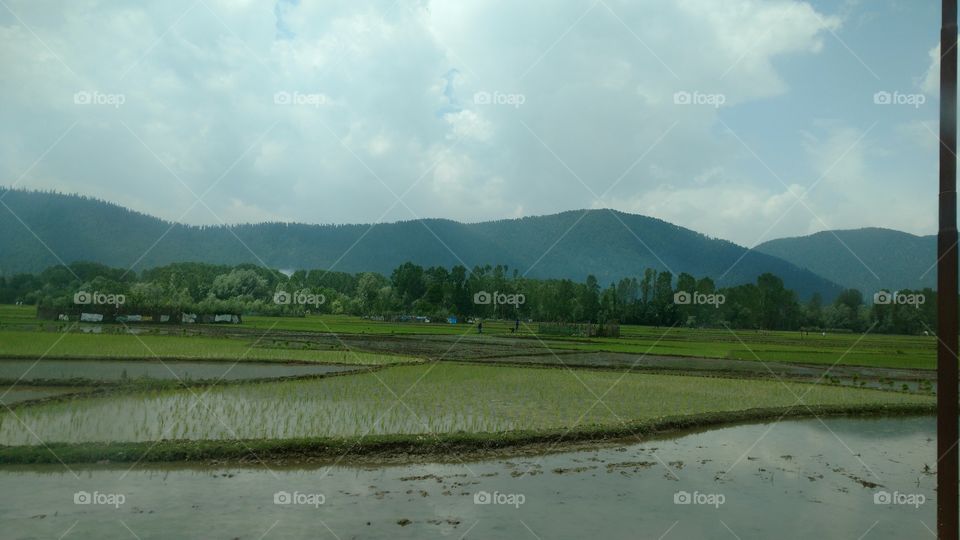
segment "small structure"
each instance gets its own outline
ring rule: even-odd
[[[140,324],[193,324],[198,322],[214,324],[241,324],[243,314],[232,312],[204,313],[188,313],[176,308],[147,308],[129,305],[116,306],[112,305],[72,305],[67,307],[37,306],[37,318],[43,320],[92,322],[103,323]]]

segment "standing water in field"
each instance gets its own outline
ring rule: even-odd
[[[359,369],[349,366],[297,363],[237,361],[233,362],[215,361],[75,360],[47,360],[42,361],[28,360],[0,360],[0,379],[11,380],[61,380],[82,379],[98,381],[120,381],[125,379],[194,380],[226,381],[319,375]]]
[[[605,538],[925,538],[935,526],[935,475],[929,469],[935,462],[935,422],[930,416],[886,419],[815,419],[738,426],[594,450],[446,464],[280,467],[270,464],[237,468],[196,466],[98,467],[0,467],[0,517],[7,537],[58,537],[68,531],[70,538],[120,537],[133,532],[139,538],[425,538],[589,538],[602,528]]]

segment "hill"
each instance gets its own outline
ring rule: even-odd
[[[826,231],[802,237],[778,239],[763,243],[756,247],[757,251],[782,259],[813,272],[847,288],[858,288],[869,297],[879,289],[936,288],[936,271],[933,267],[937,258],[936,235],[919,236],[899,231],[880,228],[864,228],[852,230]]]
[[[593,273],[603,285],[627,276],[640,276],[646,267],[715,278],[719,286],[752,282],[763,272],[773,272],[804,298],[817,291],[830,300],[841,289],[837,284],[775,256],[746,249],[731,242],[713,238],[655,218],[605,210],[579,210],[550,215],[468,224],[438,218],[373,225],[318,225],[287,223],[268,223],[221,226],[193,226],[169,222],[99,200],[72,195],[15,190],[7,193],[0,213],[0,274],[35,272],[55,264],[82,260],[139,269],[186,261],[232,264],[248,262],[284,269],[327,268],[349,272],[372,271],[386,273],[409,260],[424,266],[503,264],[533,277],[582,279]]]

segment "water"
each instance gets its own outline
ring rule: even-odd
[[[9,405],[25,401],[40,399],[61,395],[88,392],[90,388],[55,386],[51,387],[31,386],[5,387],[0,385],[0,404]]]
[[[99,381],[119,381],[125,377],[129,379],[147,378],[167,380],[233,380],[262,379],[314,375],[353,370],[357,367],[331,365],[241,361],[236,363],[219,361],[162,361],[94,360],[50,360],[46,359],[38,362],[34,360],[0,360],[0,380],[64,380],[83,379]]]
[[[341,538],[861,538],[926,538],[935,526],[935,476],[923,470],[935,462],[935,420],[929,417],[880,419],[817,419],[737,426],[683,436],[591,450],[480,461],[380,466],[347,465],[282,468],[272,465],[244,467],[175,466],[142,468],[123,465],[72,467],[77,477],[62,466],[0,468],[0,514],[5,538],[58,537],[68,531],[66,538]],[[124,498],[121,505],[73,503],[81,491],[106,504]],[[887,504],[884,493],[897,494],[898,501],[921,504]],[[322,504],[275,504],[288,498]],[[703,504],[676,504],[686,496]],[[497,503],[476,504],[493,498]]]

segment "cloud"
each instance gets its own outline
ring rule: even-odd
[[[802,234],[814,231],[809,218],[798,201],[803,195],[803,187],[795,183],[779,190],[752,187],[729,179],[694,187],[680,187],[672,185],[662,185],[626,202],[619,209],[660,218],[720,238],[735,238],[743,245],[752,246],[783,235],[784,231],[798,231]]]
[[[481,141],[489,140],[492,134],[492,125],[476,112],[471,110],[463,110],[456,113],[450,113],[443,116],[451,126],[452,130],[450,137],[457,139],[475,139]]]
[[[791,179],[786,188],[758,167],[754,157],[719,123],[754,125],[770,119],[754,108],[778,99],[805,100],[791,91],[790,61],[819,56],[831,31],[841,31],[843,21],[796,0],[673,0],[524,3],[503,0],[280,2],[273,4],[220,0],[201,3],[69,2],[56,11],[24,0],[9,2],[22,21],[0,13],[0,56],[7,84],[0,86],[0,183],[10,184],[30,168],[21,186],[80,192],[135,206],[138,211],[198,223],[276,219],[326,223],[438,217],[475,221],[604,205],[646,213],[749,244],[757,234],[756,219],[770,220],[789,204],[799,180]],[[850,198],[840,174],[866,178],[877,172],[864,156],[841,166],[817,191]],[[830,159],[830,146],[844,144],[849,135],[839,131],[806,149],[817,168]],[[74,104],[78,90],[125,96],[121,107]],[[724,97],[722,106],[674,103],[676,92]],[[787,218],[778,232],[799,234],[818,227],[806,215]],[[834,219],[841,208],[819,201],[830,223],[856,223],[856,219]],[[790,154],[799,150],[788,138],[763,152]],[[77,126],[30,169],[72,123]],[[857,217],[855,198],[841,210]],[[765,138],[745,128],[744,138]],[[205,205],[189,206],[203,193]]]
[[[938,43],[934,48],[929,51],[930,60],[930,64],[926,72],[921,79],[920,86],[921,90],[926,94],[932,96],[939,96],[940,60],[940,46]]]

